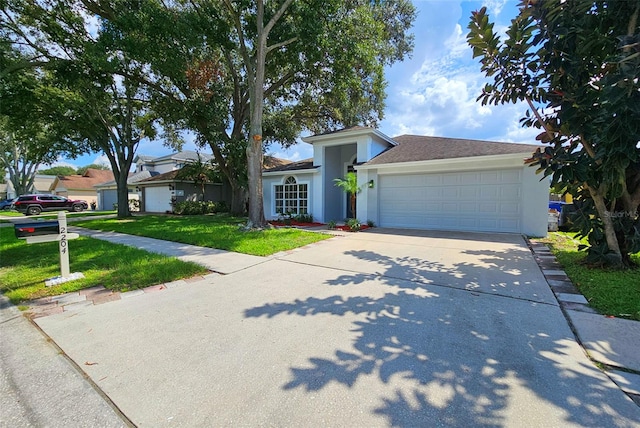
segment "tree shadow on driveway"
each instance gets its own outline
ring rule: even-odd
[[[371,407],[360,410],[381,418],[381,424],[392,426],[486,426],[525,425],[634,426],[640,413],[637,407],[588,361],[575,341],[558,307],[525,293],[525,298],[510,292],[511,288],[527,285],[521,272],[514,268],[514,258],[527,258],[523,253],[491,251],[474,254],[482,263],[462,263],[449,265],[413,257],[391,257],[371,251],[345,251],[344,256],[377,263],[379,272],[342,274],[325,282],[327,286],[336,287],[336,294],[325,298],[312,297],[286,302],[275,302],[246,310],[245,316],[251,318],[293,315],[310,317],[325,314],[352,319],[353,346],[349,349],[333,349],[331,357],[310,357],[305,365],[291,368],[291,380],[281,387],[285,390],[302,389],[309,392],[317,392],[336,384],[346,387],[351,393],[371,395]],[[499,281],[485,283],[492,269],[505,269]],[[340,290],[347,290],[360,295],[347,295]]]

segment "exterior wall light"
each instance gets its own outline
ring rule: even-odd
[[[372,178],[368,183],[368,187],[370,188],[374,188],[374,181]]]

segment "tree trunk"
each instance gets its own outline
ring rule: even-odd
[[[254,74],[250,80],[250,133],[246,151],[247,155],[249,201],[248,228],[262,228],[267,226],[264,214],[262,179],[263,157],[262,126],[264,95],[265,65],[267,42],[262,20],[263,16],[262,2],[258,2],[257,27],[257,41],[255,61],[250,69]]]
[[[117,173],[116,179],[117,185],[117,218],[126,218],[132,216],[129,209],[128,194],[128,185],[127,187],[128,170],[121,169]]]
[[[618,268],[623,267],[623,259],[618,240],[610,213],[608,211],[604,200],[604,196],[600,193],[599,189],[596,189],[590,186],[587,186],[595,205],[598,214],[604,225],[605,238],[612,257],[612,267]]]

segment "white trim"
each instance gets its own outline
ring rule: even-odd
[[[311,144],[329,141],[335,139],[342,140],[339,144],[345,144],[345,139],[366,135],[370,135],[372,134],[394,146],[398,144],[391,138],[376,129],[370,128],[365,128],[363,129],[346,130],[325,134],[316,135],[302,138],[302,141]]]
[[[379,173],[386,173],[384,170],[399,169],[410,173],[422,171],[423,172],[438,172],[447,170],[452,171],[451,168],[469,170],[493,169],[511,167],[521,167],[525,166],[524,160],[532,155],[529,153],[519,153],[515,154],[510,154],[454,158],[440,159],[423,161],[401,162],[370,165],[366,164],[354,166],[356,170],[379,170]]]
[[[307,187],[307,213],[312,213],[310,209],[311,207],[311,181],[300,180],[295,174],[289,174],[283,176],[280,182],[271,182],[271,204],[270,208],[271,214],[270,213],[271,218],[277,218],[280,214],[276,212],[276,197],[275,186],[284,186],[285,182],[288,177],[293,177],[296,181],[297,185],[305,184]]]

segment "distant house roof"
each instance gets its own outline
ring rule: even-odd
[[[316,168],[319,166],[313,166],[313,159],[312,158],[308,159],[302,160],[296,162],[292,162],[278,166],[273,167],[265,169],[264,172],[281,172],[301,170]]]
[[[89,169],[82,175],[78,175],[60,176],[56,177],[52,184],[50,185],[49,190],[53,190],[60,186],[68,190],[94,190],[95,185],[109,181],[114,180],[114,176],[112,170],[106,170]]]
[[[145,170],[137,173],[131,174],[131,172],[127,180],[127,184],[133,184],[156,175],[159,173]],[[94,186],[96,188],[105,188],[112,187],[116,186],[116,179],[101,183]]]
[[[506,143],[464,139],[410,135],[401,135],[392,139],[399,143],[364,164],[369,165],[375,165],[395,163],[457,158],[509,154],[532,153],[540,146],[514,143]]]
[[[265,169],[269,169],[278,167],[286,165],[292,163],[292,161],[272,156],[265,155],[263,161],[264,167]]]
[[[168,172],[155,175],[141,180],[136,183],[141,184],[152,182],[173,181],[176,181],[176,177],[180,170],[173,170]]]
[[[199,156],[202,161],[205,162],[209,161],[212,157],[212,155],[204,153],[199,153],[194,151],[188,150],[170,154],[163,156],[158,157],[154,157],[146,155],[137,155],[134,159],[134,163],[151,163],[155,164],[160,163],[167,161],[197,161]]]

